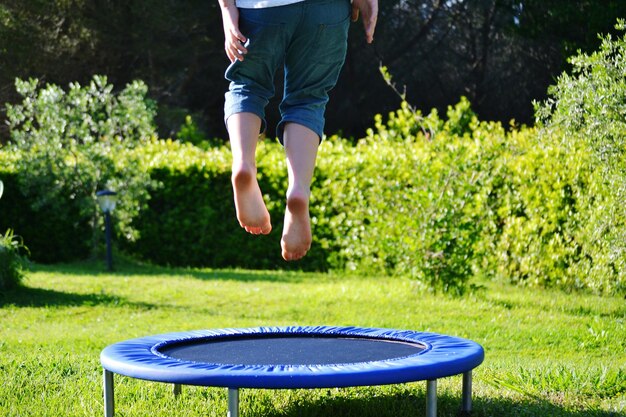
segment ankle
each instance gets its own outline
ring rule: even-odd
[[[256,177],[257,170],[256,165],[240,161],[238,162],[233,162],[232,167],[232,178],[233,182],[241,183],[250,181]]]
[[[287,195],[287,208],[291,211],[299,211],[304,209],[308,209],[310,192],[309,188],[297,187],[293,187],[288,190]]]

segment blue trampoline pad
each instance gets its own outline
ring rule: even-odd
[[[135,378],[178,384],[240,388],[322,388],[390,384],[433,379],[460,374],[471,370],[483,362],[484,354],[482,347],[476,343],[465,339],[433,333],[388,329],[352,327],[306,326],[270,327],[205,330],[150,336],[114,344],[101,351],[101,363],[106,370]]]

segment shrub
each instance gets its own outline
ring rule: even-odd
[[[551,136],[539,135],[536,129],[525,129],[508,134],[506,147],[499,156],[496,169],[492,174],[495,180],[489,192],[490,236],[484,236],[482,244],[487,244],[483,251],[483,273],[526,285],[557,286],[566,288],[587,287],[586,278],[578,274],[575,267],[585,258],[581,251],[581,225],[591,213],[587,204],[587,195],[594,180],[593,166],[588,155],[583,149],[563,146]]]
[[[572,265],[574,275],[583,282],[584,286],[592,288],[599,292],[626,292],[626,242],[624,238],[626,219],[626,208],[623,203],[626,199],[626,140],[626,35],[619,38],[605,36],[598,51],[591,54],[578,54],[570,59],[573,68],[571,74],[564,73],[560,76],[556,85],[549,89],[550,97],[545,103],[536,104],[538,120],[542,126],[541,135],[557,139],[564,149],[580,149],[592,158],[589,169],[593,171],[593,178],[589,182],[583,199],[586,206],[579,216],[580,228],[577,238],[580,262]],[[626,28],[626,21],[620,20],[616,27],[623,32]]]
[[[594,242],[596,251],[606,250],[608,246],[597,234],[591,237],[588,229],[603,215],[602,208],[607,200],[607,190],[600,179],[597,163],[581,143],[564,143],[557,131],[547,132],[532,128],[513,128],[507,132],[499,123],[479,122],[464,99],[458,104],[448,109],[447,119],[441,121],[435,113],[424,116],[405,104],[385,122],[377,116],[375,128],[355,147],[336,139],[320,150],[320,167],[323,197],[316,203],[327,218],[315,221],[334,233],[322,234],[331,266],[370,273],[381,272],[412,276],[426,288],[461,293],[472,287],[472,277],[481,275],[510,281],[522,285],[558,286],[566,289],[585,288],[600,292],[622,291],[610,257],[589,255]],[[625,229],[616,226],[616,233]]]
[[[172,140],[152,140],[130,149],[121,160],[134,161],[160,185],[150,190],[149,204],[132,219],[137,232],[135,240],[120,239],[120,243],[127,252],[159,264],[221,267],[325,269],[346,269],[370,274],[383,273],[410,276],[426,288],[460,294],[471,288],[476,274],[500,278],[527,285],[591,287],[580,269],[587,261],[600,275],[605,267],[602,259],[587,260],[582,239],[587,219],[597,215],[586,194],[595,187],[593,159],[581,147],[566,146],[549,136],[528,128],[505,130],[500,124],[480,122],[465,99],[450,107],[443,121],[434,111],[425,117],[405,104],[385,122],[378,116],[375,128],[355,145],[337,137],[328,138],[321,146],[311,194],[311,212],[314,240],[312,250],[302,262],[288,264],[281,260],[279,248],[287,180],[284,152],[278,143],[262,142],[258,148],[258,178],[273,220],[274,232],[268,236],[251,236],[240,228],[235,217],[230,180],[230,150],[225,146],[202,148]],[[50,223],[65,225],[63,217]],[[71,236],[58,235],[64,241],[71,241]],[[41,224],[50,219],[34,217]],[[7,200],[14,201],[10,191]]]
[[[12,289],[20,285],[23,278],[23,270],[26,258],[21,255],[20,251],[27,250],[20,238],[14,235],[13,231],[10,228],[4,235],[0,234],[0,291],[5,290]]]
[[[19,155],[16,161],[17,183],[31,210],[35,212],[43,212],[50,218],[71,218],[80,225],[87,223],[92,230],[90,235],[77,234],[74,239],[84,240],[79,246],[93,246],[101,234],[98,227],[103,225],[98,211],[95,194],[99,189],[110,188],[120,193],[116,216],[118,229],[128,240],[133,238],[132,220],[147,197],[147,189],[150,185],[150,178],[139,166],[134,154],[123,152],[147,140],[154,135],[154,108],[146,98],[147,88],[141,81],[134,82],[118,93],[113,93],[113,86],[107,83],[106,77],[94,76],[93,80],[85,87],[72,83],[67,92],[55,85],[39,86],[38,80],[16,80],[16,90],[22,97],[22,103],[7,106],[11,143],[9,151]]]
[[[568,143],[581,141],[590,147],[606,168],[608,173],[616,169],[625,169],[623,157],[626,153],[626,143],[624,134],[626,126],[626,36],[615,39],[610,35],[603,37],[599,50],[591,54],[581,53],[569,59],[572,66],[571,74],[563,73],[558,79],[557,84],[549,88],[550,98],[543,103],[535,103],[538,122],[549,131],[560,131],[562,141]],[[622,31],[626,30],[626,20],[620,20],[615,28]],[[619,188],[626,187],[622,183]]]
[[[327,206],[319,207],[329,219],[324,221],[336,233],[326,238],[325,246],[333,250],[329,255],[331,265],[369,273],[389,273],[413,277],[426,288],[461,294],[471,287],[470,280],[474,274],[477,246],[485,224],[482,200],[486,184],[490,182],[491,165],[498,148],[504,140],[504,130],[496,123],[479,123],[465,98],[458,105],[448,109],[448,120],[441,120],[434,111],[425,117],[404,103],[399,111],[390,114],[386,124],[378,115],[375,128],[355,148],[342,141],[331,141],[328,149],[320,152],[320,171],[324,173],[322,189],[327,196],[323,201]]]

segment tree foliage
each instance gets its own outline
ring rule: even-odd
[[[396,75],[399,83],[407,87],[408,99],[419,109],[437,108],[441,113],[461,96],[467,96],[482,119],[489,120],[533,122],[531,100],[544,98],[547,87],[565,67],[565,58],[578,48],[589,51],[599,45],[595,34],[613,32],[614,18],[626,15],[626,3],[620,0],[563,0],[546,2],[535,0],[386,0],[380,2],[380,17],[374,46],[365,45],[360,24],[352,25],[347,63],[328,107],[327,132],[332,133],[342,130],[346,136],[362,136],[374,115],[397,109],[398,100],[378,77],[378,68],[381,61]],[[189,114],[207,137],[226,137],[223,121],[223,94],[227,85],[222,76],[228,63],[223,51],[223,36],[217,1],[130,1],[4,0],[0,5],[0,103],[20,100],[13,90],[14,78],[37,78],[60,86],[75,81],[88,84],[93,74],[106,74],[114,85],[122,86],[138,78],[151,86],[151,97],[160,103],[157,119],[161,136],[173,137]],[[278,117],[276,98],[268,110],[268,120],[272,126]],[[0,137],[8,138],[6,130]]]
[[[137,79],[145,80],[151,87],[151,97],[160,103],[159,121],[164,135],[172,135],[188,114],[199,114],[207,131],[219,131],[222,127],[223,90],[227,87],[222,75],[227,61],[222,51],[223,38],[217,2],[211,3],[199,0],[180,2],[152,0],[139,2],[114,0],[96,1],[38,0],[25,2],[20,0],[6,0],[0,3],[0,59],[3,63],[3,69],[0,73],[0,103],[18,100],[13,88],[15,78],[35,78],[58,85],[66,85],[71,82],[88,83],[94,74],[105,74],[114,85],[123,86]]]
[[[591,0],[552,0],[548,2],[540,0],[525,0],[517,3],[516,21],[519,33],[528,38],[550,45],[558,50],[565,59],[581,51],[589,53],[598,48],[598,34],[617,33],[612,26],[616,19],[626,15],[626,3],[620,0],[607,0],[603,1]]]

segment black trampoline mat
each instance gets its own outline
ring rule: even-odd
[[[166,344],[157,349],[161,354],[180,360],[204,363],[230,365],[326,365],[370,362],[401,358],[420,353],[426,348],[423,344],[393,340],[359,337],[325,336],[314,335],[306,336],[274,335],[276,336],[252,336],[225,338],[207,338]]]

